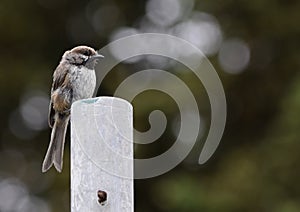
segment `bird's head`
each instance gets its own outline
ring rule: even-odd
[[[97,64],[98,59],[105,57],[101,55],[96,51],[92,48],[87,46],[78,46],[66,52],[65,52],[62,58],[62,62],[67,62],[73,65],[82,66],[84,66],[90,69],[94,69],[96,64]]]

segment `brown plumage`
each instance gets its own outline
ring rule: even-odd
[[[65,52],[60,62],[53,75],[53,81],[51,91],[51,97],[49,109],[48,123],[52,130],[49,146],[42,166],[42,172],[45,172],[50,169],[53,164],[57,171],[61,172],[63,164],[63,155],[66,131],[70,117],[70,110],[72,103],[78,100],[92,97],[95,89],[96,82],[95,67],[97,60],[103,56],[98,54],[94,49],[86,46],[79,46]]]

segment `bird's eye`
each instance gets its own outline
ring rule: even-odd
[[[90,51],[87,50],[83,52],[83,55],[90,56]]]

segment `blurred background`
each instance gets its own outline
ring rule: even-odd
[[[189,86],[195,97],[199,107],[201,122],[201,130],[197,142],[192,151],[184,161],[174,169],[159,177],[135,181],[135,211],[229,211],[259,211],[292,212],[300,211],[300,141],[300,41],[300,1],[294,0],[230,0],[226,1],[174,0],[51,0],[35,0],[21,1],[1,0],[0,7],[0,157],[0,212],[61,212],[70,210],[69,137],[66,145],[63,174],[57,174],[53,169],[45,174],[41,174],[41,164],[49,142],[50,130],[47,124],[48,103],[53,71],[56,67],[64,51],[80,44],[89,45],[97,49],[120,37],[137,33],[150,32],[166,33],[180,37],[194,44],[204,52],[216,69],[224,86],[228,106],[227,123],[223,138],[218,149],[210,160],[202,166],[197,161],[210,125],[210,105],[206,92],[201,83],[192,72],[181,64],[164,57],[154,56],[132,58],[116,66],[106,77],[98,91],[98,95],[112,95],[117,86],[130,75],[146,68],[160,68],[166,70],[179,77]],[[159,140],[149,145],[136,145],[135,151],[136,158],[148,158],[160,154],[168,149],[176,140],[179,111],[177,105],[171,97],[161,92],[149,90],[140,94],[134,99],[134,125],[137,130],[144,131],[149,129],[148,117],[150,112],[157,109],[161,110],[167,115],[168,125],[166,130]]]

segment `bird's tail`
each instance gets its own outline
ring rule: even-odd
[[[58,114],[56,114],[55,121],[52,131],[51,135],[51,139],[49,145],[42,167],[42,172],[46,172],[47,171],[54,165],[54,166],[58,172],[62,172],[63,162],[63,156],[64,150],[65,136],[67,129],[68,124],[70,117],[69,115],[61,116]]]

